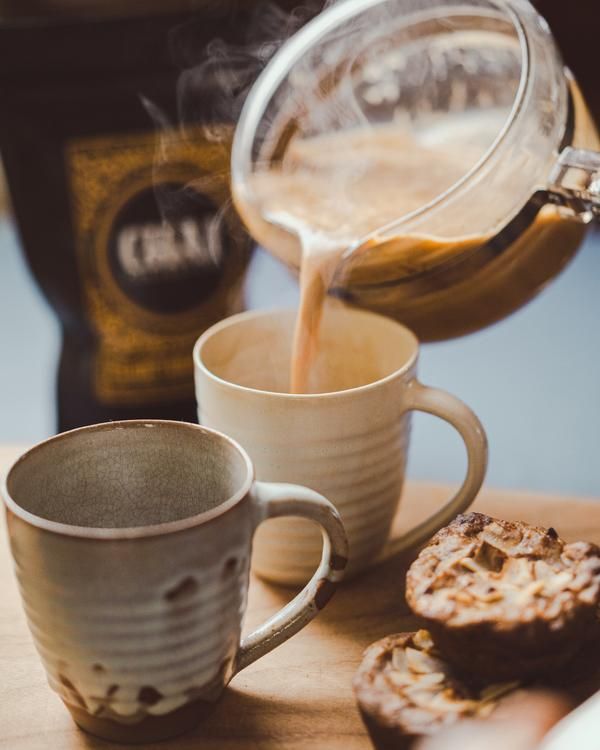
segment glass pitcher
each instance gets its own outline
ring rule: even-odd
[[[443,340],[478,330],[504,317],[528,301],[564,268],[582,242],[587,227],[600,210],[600,141],[575,79],[564,66],[548,25],[527,0],[342,0],[322,13],[281,47],[255,84],[237,126],[232,153],[232,184],[235,203],[254,238],[295,270],[300,266],[302,233],[292,221],[281,221],[271,202],[291,203],[281,185],[294,183],[303,203],[300,217],[310,223],[310,213],[318,204],[331,217],[318,228],[330,232],[344,249],[338,254],[329,292],[351,303],[395,318],[412,328],[422,340]],[[406,166],[415,158],[426,188],[421,202],[396,200],[396,187],[415,173]],[[363,141],[378,133],[377,170],[367,189],[360,185]],[[270,194],[257,189],[257,180],[277,176]],[[395,132],[381,149],[381,127]],[[410,146],[399,153],[396,129]],[[454,173],[440,168],[452,155]],[[380,205],[381,211],[369,212],[369,205]]]

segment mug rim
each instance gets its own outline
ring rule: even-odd
[[[146,419],[134,419],[100,423],[84,426],[60,433],[37,443],[18,457],[3,477],[0,492],[7,511],[26,523],[47,532],[59,535],[77,538],[102,541],[113,541],[149,538],[183,531],[214,521],[239,504],[250,492],[254,483],[254,466],[248,454],[240,444],[220,431],[197,424],[172,420]],[[97,527],[79,526],[44,518],[27,510],[17,503],[11,495],[8,488],[9,480],[14,470],[34,454],[44,449],[47,445],[68,440],[77,435],[88,432],[100,432],[126,428],[139,428],[147,426],[197,431],[208,433],[231,446],[239,453],[246,467],[246,476],[241,486],[223,502],[214,507],[200,513],[180,519],[157,524],[129,527]]]
[[[360,394],[377,389],[391,381],[403,376],[413,368],[418,360],[420,345],[419,339],[411,329],[396,320],[370,311],[347,307],[343,309],[344,314],[375,318],[383,320],[393,326],[402,329],[411,340],[413,349],[410,356],[403,365],[387,375],[371,382],[348,389],[318,393],[291,393],[260,389],[241,385],[221,377],[208,368],[201,356],[201,349],[215,335],[228,328],[248,319],[279,316],[283,314],[297,314],[297,308],[278,307],[269,309],[251,310],[229,316],[204,331],[194,344],[193,353],[194,369],[200,371],[213,382],[242,393],[253,394],[267,398],[290,401],[350,399]]]

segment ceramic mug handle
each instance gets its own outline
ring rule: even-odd
[[[483,426],[472,410],[456,397],[442,390],[425,386],[414,378],[407,387],[407,410],[418,410],[438,417],[446,421],[456,429],[464,441],[467,451],[468,462],[467,473],[462,485],[456,494],[441,508],[436,511],[428,518],[401,536],[390,540],[386,545],[380,557],[386,559],[407,549],[421,545],[438,530],[449,523],[453,518],[471,505],[480,489],[486,473],[488,452],[486,435]]]
[[[242,640],[234,671],[238,672],[288,639],[311,621],[330,599],[343,575],[348,559],[348,544],[344,528],[337,510],[326,498],[314,491],[301,486],[290,484],[255,482],[251,491],[251,499],[255,508],[256,527],[265,520],[282,516],[300,516],[314,521],[320,525],[323,533],[323,548],[321,561],[314,575],[301,592],[282,609]]]

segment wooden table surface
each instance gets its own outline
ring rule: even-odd
[[[151,746],[165,750],[273,750],[278,747],[290,750],[368,750],[371,746],[356,709],[350,683],[365,646],[389,633],[410,629],[414,625],[403,601],[403,583],[406,560],[395,559],[343,586],[325,610],[300,633],[236,677],[211,715],[195,732],[176,740]],[[28,631],[19,601],[1,513],[0,544],[0,747],[9,750],[108,750],[119,747],[87,736],[76,728],[57,696],[49,688]],[[600,543],[600,502],[578,498],[546,497],[530,493],[484,490],[474,507],[494,515],[554,526],[568,540],[585,539]],[[451,488],[415,483],[406,488],[397,527],[402,527],[448,497]],[[273,587],[252,579],[246,625],[251,628],[292,597],[292,591]],[[18,448],[0,446],[0,475],[19,452]]]

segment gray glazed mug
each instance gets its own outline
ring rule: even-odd
[[[51,687],[58,693],[80,727],[105,739],[127,742],[148,742],[173,736],[193,727],[236,673],[301,630],[329,600],[343,574],[347,557],[347,538],[336,510],[322,495],[300,486],[254,482],[253,466],[245,450],[225,435],[197,425],[163,421],[128,421],[89,426],[53,437],[25,453],[9,471],[3,489],[11,548],[27,619]],[[256,529],[265,519],[285,515],[303,516],[317,522],[323,530],[323,557],[311,581],[288,605],[248,636],[241,640],[242,617],[246,607],[252,539]]]

